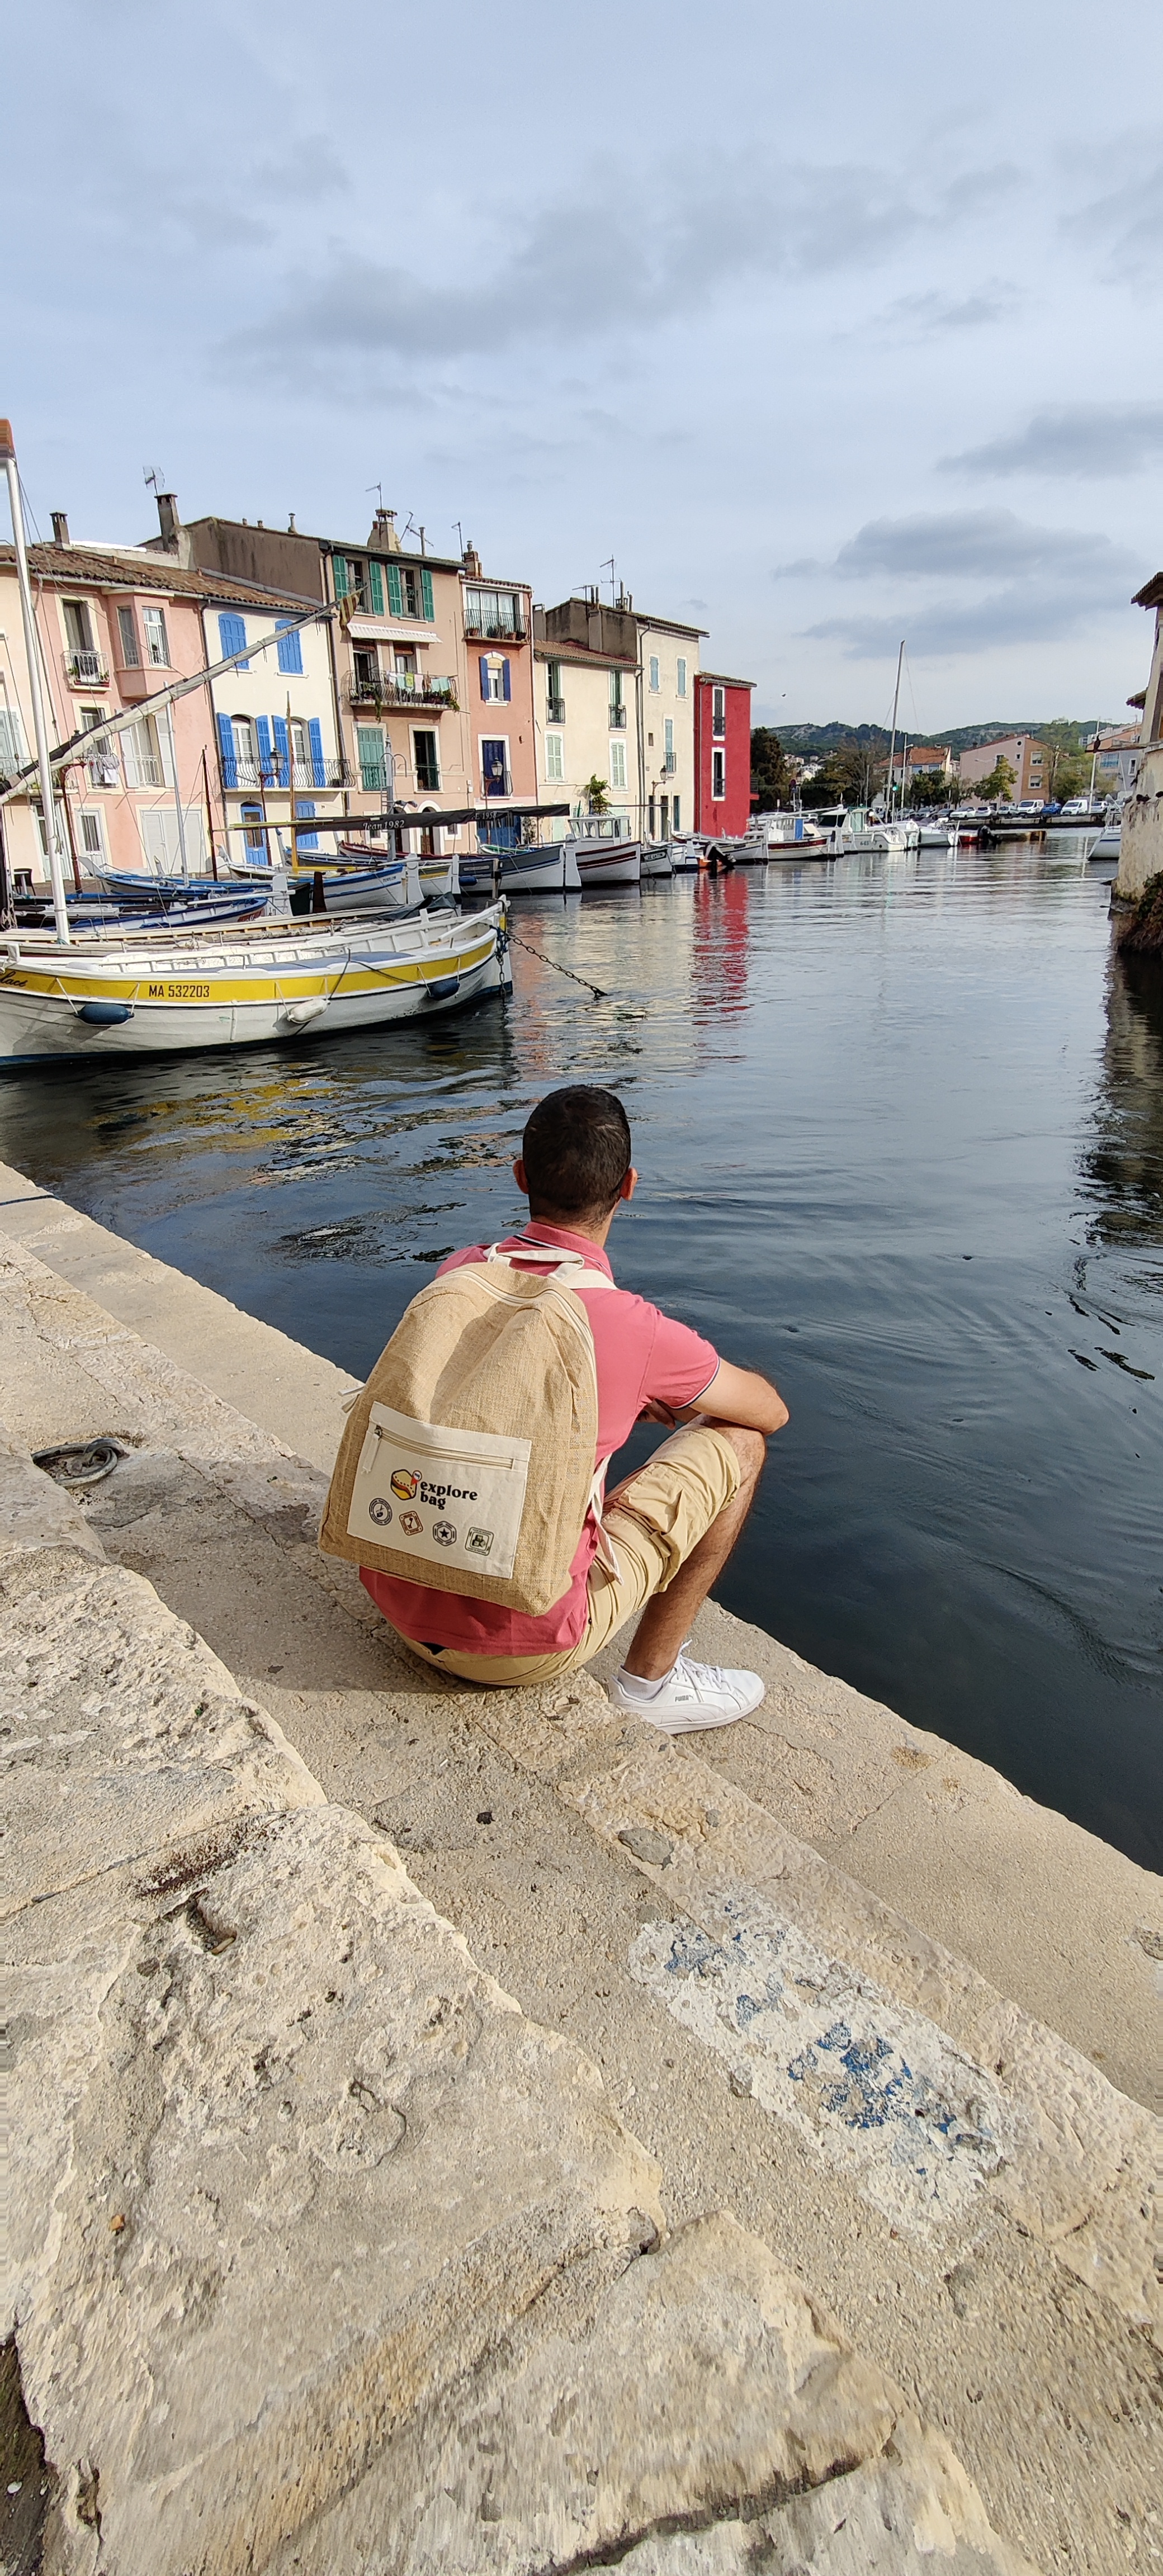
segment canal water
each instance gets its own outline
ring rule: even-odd
[[[522,1213],[509,1169],[532,1101],[564,1079],[600,1080],[625,1098],[643,1181],[610,1242],[617,1275],[776,1380],[791,1407],[745,1539],[718,1590],[727,1606],[1006,1773],[1020,1788],[1149,1863],[1163,1859],[1158,1727],[1163,1696],[1163,976],[1111,960],[1107,884],[1063,845],[778,866],[597,897],[528,899],[514,912],[515,999],[412,1029],[278,1050],[9,1077],[0,1086],[0,1154],[76,1205],[356,1373],[364,1375],[409,1299],[450,1247],[502,1234]],[[622,1463],[661,1436],[639,1432]]]

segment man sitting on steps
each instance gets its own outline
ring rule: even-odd
[[[787,1407],[767,1379],[722,1359],[703,1337],[629,1292],[581,1287],[597,1358],[599,1468],[623,1444],[636,1420],[686,1424],[604,1502],[601,1526],[588,1514],[563,1597],[539,1617],[361,1568],[361,1581],[393,1627],[423,1661],[479,1685],[544,1682],[588,1663],[636,1611],[643,1613],[610,1693],[615,1703],[671,1734],[730,1724],[758,1706],[765,1693],[759,1675],[695,1663],[684,1652],[692,1622],[736,1544],[757,1489],[769,1437],[788,1421]],[[551,1093],[532,1111],[513,1173],[530,1206],[530,1223],[498,1249],[544,1243],[548,1275],[564,1252],[582,1253],[588,1268],[613,1276],[604,1248],[618,1205],[631,1200],[637,1183],[626,1112],[616,1094],[580,1084]],[[455,1253],[444,1269],[487,1258],[485,1245]],[[617,1571],[598,1552],[604,1531]]]

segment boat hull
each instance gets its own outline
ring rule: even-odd
[[[566,889],[584,891],[639,884],[641,876],[641,845],[623,840],[566,841],[563,845]]]
[[[670,879],[674,872],[669,847],[665,844],[643,846],[640,864],[642,879]]]
[[[500,891],[506,895],[562,891],[566,882],[564,844],[527,852],[515,851],[501,854],[498,881]]]
[[[0,947],[0,1068],[88,1057],[198,1051],[337,1035],[462,1007],[508,985],[503,913],[494,911],[453,923],[437,938],[420,922],[391,935],[369,929],[338,940],[322,935],[314,956],[302,938],[238,944],[233,956],[216,940],[200,951],[187,939],[166,949],[159,938],[139,949],[127,941],[95,955],[14,938]]]

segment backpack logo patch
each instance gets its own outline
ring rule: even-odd
[[[409,1537],[414,1537],[420,1535],[423,1529],[423,1522],[421,1516],[413,1510],[401,1514],[399,1524],[400,1532]]]
[[[392,1494],[400,1501],[409,1501],[415,1496],[419,1488],[420,1478],[414,1473],[404,1469],[398,1469],[392,1472],[390,1481]]]
[[[467,1531],[464,1544],[466,1553],[481,1556],[487,1556],[493,1547],[494,1530],[470,1526]]]
[[[432,1536],[442,1547],[450,1547],[456,1543],[457,1535],[457,1529],[454,1525],[446,1521],[439,1521],[433,1524]]]
[[[391,1523],[393,1517],[392,1506],[384,1497],[374,1496],[368,1504],[368,1517],[378,1526],[386,1526]]]

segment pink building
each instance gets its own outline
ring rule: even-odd
[[[114,736],[103,725],[180,679],[207,667],[202,611],[208,603],[245,606],[269,623],[303,605],[257,588],[170,565],[144,549],[71,544],[63,514],[55,514],[56,541],[28,549],[48,731],[54,749],[81,733],[86,739],[58,781],[67,852],[75,879],[96,867],[153,872],[206,866],[210,844],[224,847],[222,794],[210,689],[197,689],[160,713],[148,712]],[[12,778],[34,755],[32,714],[13,546],[0,544],[0,777]],[[38,782],[32,778],[26,794],[0,810],[9,868],[41,884],[47,874]]]

